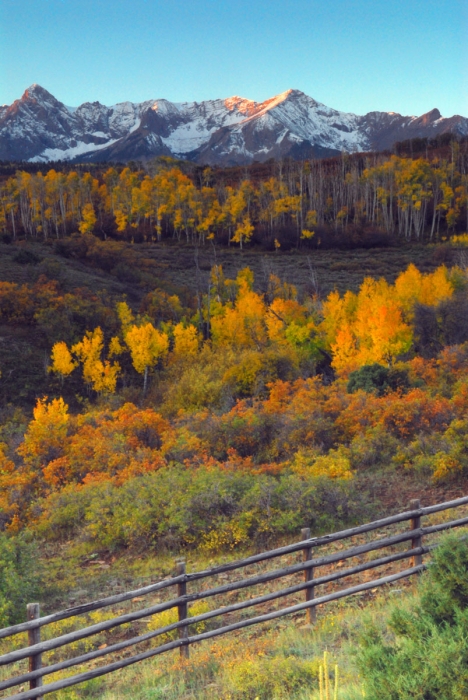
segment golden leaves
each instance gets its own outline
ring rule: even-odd
[[[125,333],[125,341],[130,351],[134,368],[140,373],[144,373],[148,367],[153,367],[158,361],[161,358],[167,354],[169,347],[169,341],[166,334],[156,329],[150,322],[140,326],[134,325]]]
[[[419,272],[414,265],[410,265],[406,271],[400,274],[394,285],[390,285],[383,279],[365,278],[357,295],[348,291],[342,298],[337,291],[331,293],[324,304],[322,328],[333,353],[333,365],[339,371],[347,372],[367,364],[392,362],[395,358],[409,350],[412,343],[412,330],[409,324],[416,304],[436,305],[453,294],[453,287],[445,267],[438,268],[435,272],[425,275]]]
[[[73,346],[72,350],[81,362],[83,369],[83,377],[85,381],[90,383],[96,392],[111,393],[115,392],[117,379],[120,371],[120,365],[116,363],[111,364],[108,360],[102,361],[101,357],[104,345],[103,336],[103,332],[99,326],[95,330],[86,334],[82,341]]]
[[[83,234],[88,233],[92,233],[97,220],[94,209],[93,205],[90,203],[86,203],[83,208],[82,213],[82,220],[79,225],[79,231]]]
[[[237,226],[233,235],[230,241],[241,244],[240,245],[241,250],[244,242],[249,242],[254,232],[254,228],[250,221],[250,217],[247,215]]]
[[[192,325],[185,327],[180,323],[175,326],[173,331],[174,337],[174,354],[177,356],[194,356],[197,354],[199,347],[199,336],[196,327]]]
[[[61,397],[48,403],[46,397],[38,400],[33,411],[33,419],[29,424],[22,444],[18,449],[18,453],[27,461],[31,461],[37,458],[48,461],[55,453],[59,453],[66,435],[69,421],[68,406]]]
[[[101,359],[104,347],[103,330],[99,327],[91,332],[87,332],[83,339],[69,350],[64,341],[54,344],[52,351],[52,362],[51,371],[55,372],[64,377],[72,373],[78,365],[82,365],[84,380],[91,385],[96,392],[103,393],[115,393],[117,379],[120,373],[120,364]],[[118,339],[114,337],[111,342],[111,349],[110,356],[116,354]],[[77,359],[73,359],[72,352]]]
[[[55,372],[63,376],[68,376],[76,368],[78,363],[74,361],[70,352],[65,342],[61,341],[54,344],[51,357],[52,361],[51,371]]]

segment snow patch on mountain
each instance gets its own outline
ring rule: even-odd
[[[162,137],[163,143],[171,149],[174,153],[181,154],[185,154],[195,150],[204,144],[209,138],[213,132],[218,129],[213,126],[211,130],[207,128],[201,119],[196,121],[184,124],[175,129],[169,137]]]
[[[149,108],[154,102],[148,103],[135,104],[131,102],[123,102],[106,109],[109,110],[109,130],[123,135],[129,133],[131,133],[139,127],[141,114],[144,110]]]
[[[117,142],[119,139],[114,139],[103,144],[78,142],[76,146],[66,149],[52,149],[54,148],[45,149],[41,154],[29,159],[29,162],[43,162],[65,160],[63,161],[72,160],[81,155],[96,151],[109,146]]]

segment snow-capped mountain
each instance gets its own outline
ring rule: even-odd
[[[172,155],[204,164],[234,165],[287,156],[297,157],[325,157],[345,151],[350,152],[390,148],[397,141],[449,132],[468,136],[468,119],[460,116],[445,118],[435,109],[420,117],[407,117],[391,112],[372,112],[362,116],[338,111],[325,106],[298,90],[289,90],[262,103],[236,97],[199,102],[174,103],[161,99],[139,103],[125,102],[109,107],[96,102],[83,104],[76,108],[66,106],[36,83],[26,90],[21,98],[10,105],[0,106],[0,159],[45,162],[55,160],[104,161],[122,161],[146,159],[160,155]]]

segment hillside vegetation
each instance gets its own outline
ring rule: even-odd
[[[0,248],[0,553],[4,567],[0,580],[0,625],[23,619],[25,596],[41,595],[46,609],[65,605],[96,561],[106,574],[84,589],[85,597],[96,597],[117,578],[126,588],[147,556],[153,577],[168,575],[174,555],[209,561],[296,538],[301,528],[310,527],[313,534],[335,530],[406,506],[409,498],[423,495],[432,502],[464,493],[468,468],[468,299],[465,156],[455,150],[452,161],[382,157],[374,163],[347,157],[323,164],[283,164],[285,170],[267,179],[221,182],[228,173],[200,172],[206,182],[164,160],[151,173],[118,167],[97,173],[69,172],[19,173],[2,184],[3,242]],[[298,674],[317,674],[318,661],[297,665]],[[297,667],[284,656],[285,679]],[[30,571],[35,552],[40,552],[42,565]],[[250,695],[232,694],[224,697],[256,697],[255,681]],[[274,687],[261,697],[282,697]],[[19,596],[17,580],[25,583]]]
[[[282,161],[242,168],[202,168],[167,158],[159,158],[144,166],[96,168],[86,172],[82,168],[33,172],[18,170],[14,176],[5,178],[0,189],[0,228],[6,237],[51,238],[60,239],[78,230],[83,234],[93,232],[103,238],[119,238],[139,242],[171,238],[204,244],[212,242],[243,247],[251,241],[273,251],[293,247],[322,248],[389,245],[399,240],[432,241],[467,229],[468,155],[466,141],[452,141],[447,158],[436,155],[436,151],[418,158],[384,154],[358,154],[320,161]]]
[[[32,287],[4,282],[0,290],[4,326],[42,327],[49,335],[49,397],[39,396],[29,425],[13,406],[4,409],[1,492],[2,521],[10,533],[28,527],[48,539],[80,538],[96,548],[111,550],[150,546],[175,548],[200,547],[213,551],[267,541],[297,531],[302,524],[323,530],[353,519],[363,508],[354,482],[387,465],[435,481],[465,474],[466,367],[468,358],[466,279],[463,269],[440,267],[424,275],[412,264],[393,283],[366,277],[357,293],[332,291],[322,302],[315,295],[299,301],[295,287],[270,274],[266,293],[255,292],[253,272],[244,267],[234,280],[225,278],[221,265],[212,268],[208,293],[199,296],[195,308],[185,307],[180,298],[157,289],[145,295],[138,314],[124,301],[106,305],[103,298],[61,293],[56,282],[40,278]]]

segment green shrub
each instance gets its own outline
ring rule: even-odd
[[[24,249],[20,249],[13,257],[13,261],[19,264],[23,265],[30,264],[34,265],[38,264],[41,260],[35,253],[29,250]]]
[[[140,282],[141,278],[141,274],[139,270],[134,268],[127,264],[120,262],[111,270],[111,274],[119,279],[119,281],[126,282],[132,284],[136,284]]]
[[[39,558],[34,544],[26,541],[23,537],[10,537],[1,532],[0,537],[0,628],[26,620],[26,605],[30,602],[34,602],[40,593],[40,583],[38,567]]]
[[[255,658],[246,658],[232,666],[227,673],[227,681],[232,693],[231,697],[237,700],[255,700],[260,697],[264,700],[269,700],[275,698],[289,698],[302,690],[309,690],[318,686],[319,661],[299,659],[295,657],[264,656]]]
[[[48,498],[44,503],[45,510],[37,527],[41,534],[50,539],[65,539],[79,537],[92,543],[94,547],[110,550],[131,547],[141,550],[149,546],[172,551],[187,547],[193,547],[212,552],[255,544],[264,546],[280,535],[298,535],[300,527],[309,526],[316,532],[333,529],[356,518],[358,506],[351,482],[284,473],[278,476],[214,467],[193,469],[178,465],[172,465],[149,474],[131,479],[119,487],[111,482],[93,483],[78,488],[68,487]]]
[[[371,365],[366,365],[355,371],[350,373],[347,388],[348,393],[354,393],[360,390],[370,393],[374,393],[380,396],[384,395],[388,390],[406,389],[409,385],[408,375],[406,371],[395,368],[389,368],[376,363]]]
[[[390,463],[397,452],[399,447],[399,440],[393,435],[382,425],[370,426],[361,434],[358,433],[353,439],[350,445],[350,452],[351,464],[353,469],[359,469],[380,466],[386,467]]]
[[[468,544],[451,534],[434,553],[430,566],[420,585],[420,594],[413,607],[407,609],[399,606],[394,609],[390,617],[390,630],[393,636],[384,635],[373,625],[367,625],[358,656],[358,663],[366,685],[366,697],[370,700],[465,700],[468,696]]]

